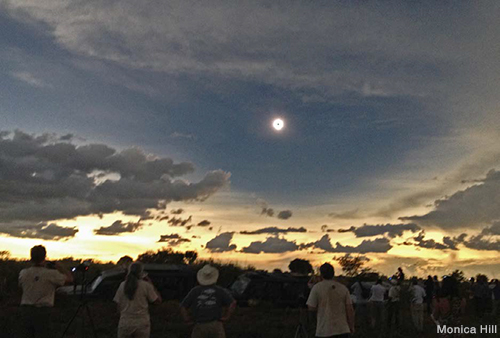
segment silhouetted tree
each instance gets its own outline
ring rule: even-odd
[[[293,259],[295,260],[291,261],[288,267],[291,272],[293,273],[308,274],[313,272],[313,270],[312,266],[308,260],[298,259]]]
[[[195,262],[198,256],[198,255],[196,251],[186,251],[184,254],[184,258],[187,263],[191,265],[192,264]]]
[[[452,272],[451,277],[455,278],[459,283],[463,282],[466,279],[464,275],[464,272],[460,270],[457,269]]]
[[[333,257],[338,262],[346,276],[351,277],[358,276],[358,275],[367,273],[372,270],[369,268],[363,267],[364,265],[369,259],[363,256],[357,255],[359,256],[352,256],[349,254],[339,257]]]
[[[156,252],[152,251],[148,251],[138,256],[138,260],[144,263],[169,264],[185,264],[184,260],[185,254],[181,252],[176,252],[169,248],[157,250]]]

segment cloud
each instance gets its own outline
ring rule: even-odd
[[[267,228],[262,228],[257,230],[251,231],[241,231],[240,234],[250,235],[263,234],[271,234],[288,233],[292,232],[297,233],[304,233],[308,231],[304,227],[296,228],[291,227],[283,229],[284,228],[270,227],[265,227]]]
[[[495,222],[489,227],[484,228],[481,233],[483,235],[499,235],[500,237],[500,221],[496,221],[498,222]]]
[[[11,75],[15,78],[32,86],[41,88],[45,87],[49,86],[43,81],[34,76],[32,73],[24,71],[20,71],[22,72],[12,72]]]
[[[315,248],[320,249],[326,252],[353,253],[368,253],[372,252],[377,253],[385,253],[389,251],[392,247],[388,238],[380,238],[372,240],[364,240],[358,245],[354,247],[352,246],[345,246],[337,242],[335,246],[336,247],[332,246],[329,235],[327,234],[322,236],[320,240],[312,243],[304,244],[300,247],[304,248],[308,248],[312,247]]]
[[[363,218],[363,215],[360,214],[359,209],[354,209],[348,211],[337,213],[329,213],[328,216],[333,218],[336,219],[356,219]]]
[[[292,211],[290,210],[282,210],[284,211],[280,211],[277,216],[278,219],[286,220],[292,217]]]
[[[192,219],[192,216],[187,217],[189,218],[183,219],[179,217],[172,217],[166,222],[168,222],[170,226],[185,226],[190,223],[191,223]]]
[[[240,252],[256,254],[261,253],[282,253],[291,251],[295,251],[299,249],[299,246],[293,241],[289,241],[283,238],[275,237],[268,237],[264,242],[260,241],[251,242],[251,243],[248,247],[244,247]]]
[[[211,222],[207,220],[204,220],[200,222],[196,225],[198,226],[205,227],[210,225],[211,223]]]
[[[376,236],[380,235],[385,234],[392,238],[402,236],[405,231],[418,232],[421,228],[416,224],[409,223],[411,224],[396,224],[374,225],[365,225],[358,227],[352,227],[344,232],[351,231],[355,233],[356,237],[367,237]]]
[[[185,211],[181,208],[177,209],[170,210],[172,211],[169,213],[173,214],[178,215],[183,213]]]
[[[500,172],[492,169],[488,173],[482,183],[471,186],[464,190],[459,191],[448,197],[435,201],[435,208],[430,212],[421,216],[401,217],[400,219],[405,221],[409,220],[424,225],[434,225],[446,229],[470,227],[476,227],[490,223],[493,221],[500,219],[500,209],[497,204],[500,199]]]
[[[218,235],[207,243],[205,247],[206,247],[206,249],[212,252],[222,252],[233,251],[236,249],[236,245],[232,244],[230,244],[234,234],[233,232],[226,232]]]
[[[260,206],[261,210],[260,214],[263,215],[270,217],[274,217],[275,215],[275,209],[269,207],[267,202],[265,200],[261,199],[257,199],[257,204]],[[286,220],[292,217],[293,213],[291,210],[283,210],[279,212],[278,211],[277,218],[282,220]]]
[[[185,139],[194,140],[195,138],[196,137],[192,134],[186,134],[178,132],[175,132],[170,135],[170,138],[177,139]]]
[[[166,243],[170,246],[175,247],[173,246],[178,246],[185,243],[190,243],[191,241],[190,239],[184,238],[177,234],[172,234],[168,235],[161,235],[159,241],[158,239],[158,243]],[[194,235],[193,238],[195,238]]]
[[[165,205],[173,201],[203,201],[228,184],[230,175],[220,170],[208,172],[200,182],[191,183],[175,178],[193,172],[194,165],[187,162],[175,163],[171,158],[162,158],[144,153],[141,149],[133,148],[118,151],[104,144],[89,144],[77,146],[71,143],[71,138],[64,134],[63,139],[55,134],[31,135],[17,130],[12,133],[4,132],[0,135],[0,220],[0,228],[11,228],[18,224],[48,222],[88,215],[101,215],[120,211],[128,215],[135,215],[145,218],[149,216],[148,209],[164,209]]]
[[[135,232],[143,227],[143,224],[140,222],[135,222],[124,223],[120,220],[117,220],[107,227],[101,227],[93,231],[97,235],[104,235],[109,236],[118,235],[124,233],[131,233]]]
[[[14,237],[31,238],[35,238],[47,240],[67,240],[74,237],[79,230],[75,227],[63,227],[53,223],[48,224],[44,222],[34,225],[26,225],[6,226],[0,227],[0,233],[8,235]]]

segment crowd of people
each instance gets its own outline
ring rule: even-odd
[[[467,282],[460,283],[454,276],[444,276],[441,281],[435,276],[428,276],[426,280],[420,280],[416,278],[407,281],[401,268],[399,268],[397,273],[384,284],[381,278],[373,285],[358,279],[352,284],[351,289],[358,327],[371,329],[374,335],[392,336],[401,330],[402,316],[402,302],[409,302],[412,323],[416,331],[421,333],[424,331],[425,315],[426,313],[435,325],[458,327],[461,325],[461,320],[468,306],[476,318],[483,319],[488,309],[495,318],[499,313],[500,307],[500,280],[493,280],[490,285],[485,275],[479,275],[477,282],[473,277]],[[405,293],[405,299],[401,296]]]
[[[477,318],[483,318],[492,302],[492,313],[497,316],[500,308],[500,282],[496,280],[494,287],[490,288],[486,276],[478,276],[478,280],[471,279],[464,287],[452,276],[438,280],[437,276],[429,277],[424,281],[416,279],[406,280],[403,270],[399,268],[397,273],[387,281],[379,279],[373,284],[356,278],[350,289],[334,279],[335,273],[332,265],[325,263],[320,268],[320,276],[313,277],[308,285],[310,289],[306,304],[310,312],[316,314],[316,337],[331,337],[344,338],[354,333],[357,327],[361,330],[370,330],[370,336],[391,336],[401,330],[402,318],[402,308],[407,301],[410,305],[412,322],[417,332],[424,332],[424,316],[426,312],[436,325],[459,326],[468,301],[473,305]],[[51,329],[51,309],[54,305],[55,289],[74,280],[72,274],[56,263],[50,270],[46,268],[46,249],[42,246],[36,246],[31,249],[32,267],[20,271],[19,282],[23,291],[20,310],[22,337],[53,337]],[[198,286],[192,289],[180,304],[180,312],[185,322],[193,326],[191,338],[225,338],[224,322],[230,319],[237,303],[228,291],[216,285],[219,273],[215,267],[206,265],[197,272]],[[119,338],[145,338],[150,337],[149,305],[162,303],[162,298],[145,271],[142,262],[129,262],[127,276],[118,288],[114,297],[120,316],[117,330]]]

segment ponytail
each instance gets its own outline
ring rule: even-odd
[[[143,272],[143,264],[139,262],[136,262],[130,265],[128,275],[127,275],[124,287],[124,292],[127,297],[129,300],[133,300],[135,294],[137,290],[139,281]]]

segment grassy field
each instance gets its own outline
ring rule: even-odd
[[[306,312],[297,308],[277,308],[264,302],[254,307],[238,307],[234,315],[226,325],[227,337],[256,338],[293,338],[297,326],[301,318],[307,318]],[[191,328],[182,322],[178,309],[178,301],[168,301],[160,305],[151,307],[152,330],[151,338],[167,337],[189,337]],[[116,337],[116,329],[119,317],[114,303],[107,301],[89,301],[89,306],[96,325],[98,337],[105,338]],[[60,337],[64,329],[79,305],[77,300],[67,297],[58,296],[54,310],[53,322],[55,337]],[[17,337],[16,329],[17,325],[18,299],[12,299],[7,302],[3,302],[0,307],[0,336],[9,337]],[[390,333],[384,331],[378,336],[383,337],[437,337],[435,326],[426,314],[425,331],[422,335],[418,335],[412,326],[408,305],[402,312],[403,322],[399,332]],[[80,315],[70,328],[66,337],[82,337],[82,323],[86,326],[86,337],[91,337],[90,323],[86,317],[83,322]],[[374,331],[365,326],[358,326],[358,331],[353,337],[377,337]],[[473,319],[472,315],[466,315],[463,320],[463,325],[470,325],[479,326],[481,322]],[[482,320],[482,324],[500,324],[498,320],[488,315]],[[474,337],[489,337],[479,334]],[[499,335],[489,335],[491,338]]]

